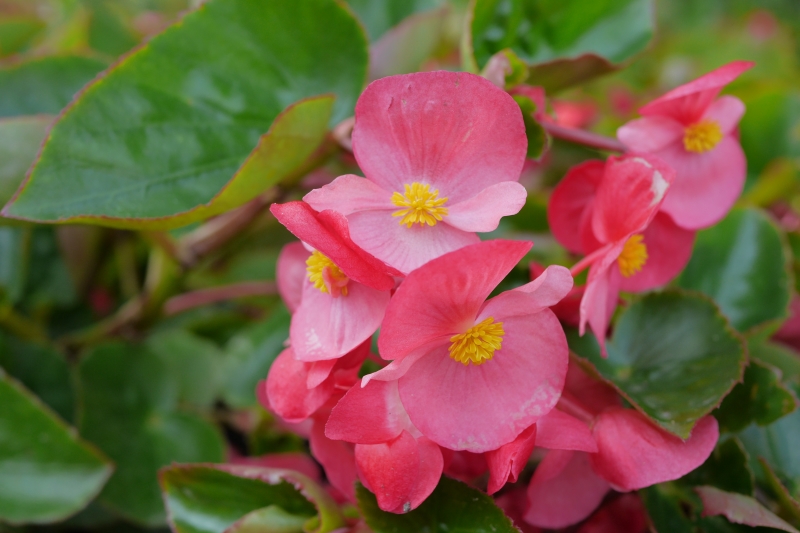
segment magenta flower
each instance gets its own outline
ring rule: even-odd
[[[517,182],[525,160],[527,141],[520,109],[509,95],[482,77],[466,73],[439,71],[388,77],[372,82],[360,97],[356,106],[353,139],[354,155],[366,178],[350,175],[340,176],[330,184],[307,194],[303,199],[318,211],[332,209],[346,216],[353,241],[369,253],[405,273],[445,253],[479,241],[475,233],[496,230],[501,217],[517,213],[525,203],[526,190]]]
[[[734,61],[691,82],[674,89],[640,109],[643,118],[631,121],[618,130],[618,139],[632,151],[656,155],[675,169],[677,174],[669,195],[661,209],[671,216],[677,225],[688,229],[698,229],[712,225],[724,217],[741,193],[746,175],[746,159],[736,135],[736,128],[745,110],[744,104],[737,98],[730,96],[717,97],[722,88],[755,64],[747,61]]]
[[[532,246],[529,242],[495,240],[472,245],[435,259],[411,273],[397,290],[388,307],[379,339],[379,355],[394,362],[367,378],[398,381],[399,394],[411,422],[426,437],[445,448],[478,452],[494,450],[514,440],[554,406],[559,397],[567,370],[568,350],[562,327],[548,307],[561,299],[572,288],[572,279],[566,268],[552,265],[536,281],[486,300],[490,293]]]
[[[304,254],[296,247],[284,251],[278,266],[278,286],[289,308],[296,307],[290,326],[290,338],[295,359],[310,362],[338,358],[353,350],[372,335],[380,325],[395,282],[393,277],[402,275],[362,250],[351,241],[345,217],[333,211],[315,212],[304,202],[291,202],[284,204],[273,204],[270,209],[278,220],[313,250]],[[297,275],[302,273],[303,254],[305,258],[305,278]],[[297,288],[302,287],[302,296],[298,299]]]

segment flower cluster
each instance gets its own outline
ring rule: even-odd
[[[399,513],[417,508],[434,489],[443,473],[466,480],[482,479],[490,495],[517,479],[533,454],[540,459],[528,488],[522,519],[537,527],[565,527],[590,515],[610,489],[629,491],[679,477],[702,464],[719,438],[715,419],[702,418],[686,442],[665,432],[633,408],[626,408],[615,391],[571,363],[562,323],[576,322],[582,335],[587,323],[602,347],[621,291],[639,292],[665,285],[681,271],[689,259],[696,230],[722,219],[744,186],[745,162],[734,131],[744,107],[735,97],[717,97],[722,87],[751,65],[738,61],[670,92],[641,109],[643,117],[620,128],[619,138],[630,151],[603,161],[587,161],[570,170],[554,191],[547,210],[552,233],[568,251],[584,256],[569,270],[562,266],[537,267],[532,282],[500,293],[496,288],[531,249],[530,241],[480,240],[477,234],[495,231],[501,218],[519,212],[526,200],[526,189],[518,183],[528,144],[520,108],[510,95],[480,76],[443,71],[387,77],[370,84],[357,102],[352,150],[364,177],[345,175],[295,201],[271,206],[273,215],[302,242],[286,245],[278,261],[278,287],[292,317],[288,347],[280,354],[258,391],[261,402],[310,440],[311,451],[342,498],[353,500],[356,480],[374,493],[381,509]],[[573,288],[573,275],[589,269],[586,285]]]

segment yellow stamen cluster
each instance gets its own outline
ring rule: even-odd
[[[703,153],[711,150],[722,140],[723,134],[718,123],[711,120],[704,120],[688,126],[685,130],[683,141],[685,149],[690,152],[699,153]]]
[[[625,243],[622,251],[617,260],[620,271],[623,276],[627,278],[641,271],[648,258],[647,248],[643,242],[643,235],[639,234],[635,234],[628,239]]]
[[[314,251],[310,257],[306,260],[308,280],[319,290],[323,293],[330,294],[334,296],[347,296],[348,292],[347,285],[349,279],[332,260],[318,251]]]
[[[451,358],[465,365],[473,364],[479,365],[491,359],[496,351],[500,349],[502,344],[502,338],[505,334],[502,322],[494,323],[493,317],[489,317],[470,328],[464,333],[455,335],[450,338],[452,343],[449,349]]]
[[[434,226],[448,214],[448,209],[444,205],[448,198],[438,198],[439,190],[430,190],[430,185],[415,182],[410,185],[406,184],[404,193],[394,192],[391,199],[396,206],[404,208],[392,213],[393,217],[403,217],[400,221],[400,225],[406,225],[409,229],[415,224]]]

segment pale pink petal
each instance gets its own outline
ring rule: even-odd
[[[730,134],[734,131],[745,112],[745,105],[741,100],[733,96],[726,95],[719,98],[713,102],[704,114],[703,119],[712,120],[718,124],[723,134]]]
[[[576,363],[570,361],[565,388],[562,398],[568,395],[571,403],[577,403],[577,409],[582,412],[587,412],[591,418],[598,414],[607,408],[621,405],[619,394],[609,385],[598,379],[590,376]]]
[[[431,494],[438,484],[443,471],[443,456],[442,451],[438,445],[423,436],[416,437],[420,461],[420,465],[416,483],[409,496],[407,501],[410,505],[403,505],[401,511],[406,512],[411,509],[415,509]]]
[[[487,490],[488,494],[493,494],[499,490],[508,482],[516,482],[520,473],[526,465],[536,444],[537,425],[534,425],[524,431],[513,441],[497,449],[486,453],[486,460],[489,468],[490,474]]]
[[[686,442],[653,425],[637,410],[621,408],[612,408],[599,415],[592,430],[598,443],[598,453],[590,455],[593,469],[619,491],[637,490],[654,484],[677,479],[697,468],[708,458],[717,442],[719,434],[717,420],[710,416],[703,417],[693,429],[691,436]]]
[[[598,262],[591,265],[584,294],[580,306],[580,318],[579,331],[583,336],[587,322],[600,345],[602,354],[606,354],[605,338],[613,311],[616,307],[618,300],[620,276],[616,276],[611,270],[617,268],[617,260],[624,244],[622,242],[611,248]]]
[[[677,276],[684,268],[690,259],[694,242],[695,232],[681,228],[674,223],[669,215],[663,212],[658,212],[643,234],[643,243],[646,247],[648,257],[641,271],[628,278],[623,277],[617,267],[616,274],[620,276],[620,290],[628,292],[640,292],[656,288],[665,285]]]
[[[454,204],[471,197],[495,183],[518,180],[526,156],[527,142],[521,111],[515,101],[504,91],[480,76],[459,72],[437,71],[382,78],[370,84],[358,100],[355,112],[356,121],[353,133],[354,154],[366,177],[386,190],[402,192],[405,184],[416,182],[429,184]]]
[[[400,218],[392,216],[392,211],[364,211],[349,215],[350,230],[354,242],[373,255],[403,273],[409,273],[429,261],[447,253],[479,242],[479,238],[473,233],[466,232],[441,222],[433,226],[422,226],[415,224],[410,228],[399,223]]]
[[[312,190],[303,197],[303,201],[308,203],[315,211],[332,210],[344,215],[348,215],[354,212],[369,210],[398,210],[391,200],[392,191],[384,190],[370,180],[354,175],[349,174],[340,176],[330,183],[320,188]]]
[[[447,204],[448,214],[444,217],[443,222],[458,229],[468,232],[488,232],[496,230],[502,217],[517,214],[525,204],[527,193],[524,187],[514,180],[491,185],[474,196],[453,205]]]
[[[302,303],[293,316],[290,327],[290,338],[297,360],[310,362],[341,357],[355,348],[371,336],[379,328],[390,298],[389,292],[376,290],[352,281],[347,285],[348,291],[347,296],[334,297],[315,288],[310,282],[305,284]]]
[[[363,362],[370,355],[371,339],[367,339],[363,343],[347,354],[342,357],[337,359],[317,361],[310,363],[308,370],[307,387],[310,389],[317,386],[332,375],[334,382],[339,386],[352,387],[358,379],[358,372]]]
[[[375,381],[363,387],[357,384],[351,388],[333,409],[326,426],[326,437],[335,440],[341,440],[361,444],[375,444],[389,441],[397,437],[402,431],[410,426],[410,422],[401,403],[397,388],[397,381]]]
[[[447,345],[441,346],[416,362],[399,381],[400,396],[412,422],[423,434],[441,446],[455,450],[465,450],[478,453],[493,450],[511,441],[553,408],[563,387],[568,361],[568,350],[563,330],[552,312],[546,309],[534,315],[522,317],[511,317],[502,322],[505,331],[501,349],[496,351],[493,358],[480,365],[465,365],[450,358]]]
[[[388,365],[377,371],[366,375],[362,380],[362,387],[366,387],[371,380],[386,381],[395,381],[402,377],[414,363],[438,346],[450,343],[450,339],[452,335],[448,334],[437,338],[415,349],[406,355],[391,362]]]
[[[553,409],[537,422],[537,438],[536,445],[543,448],[552,449],[583,451],[593,453],[597,451],[597,445],[588,424],[558,409]]]
[[[340,359],[330,359],[308,363],[306,383],[308,390],[318,386],[327,379],[335,366]]]
[[[294,242],[284,246],[278,257],[276,267],[276,279],[278,291],[280,295],[290,312],[294,313],[299,306],[302,297],[303,285],[306,280],[307,275],[306,268],[306,261],[311,254],[305,248],[300,242]]]
[[[672,217],[676,224],[687,229],[701,229],[714,224],[724,218],[742,192],[746,175],[746,159],[739,142],[731,136],[725,136],[714,149],[704,153],[694,153],[686,151],[682,144],[676,144],[656,154],[676,170],[677,175],[662,205],[661,209]]]
[[[558,529],[578,523],[589,516],[599,505],[610,488],[608,483],[593,472],[586,453],[569,451],[551,450],[538,466],[528,488],[528,508],[524,518],[526,522],[536,526],[551,529]]]
[[[469,246],[434,260],[411,273],[396,291],[387,309],[378,343],[380,355],[386,359],[397,359],[405,356],[422,346],[440,338],[461,333],[473,325],[476,317],[485,300],[492,291],[513,268],[531,247],[531,242],[492,240]]]
[[[280,353],[270,368],[266,383],[266,391],[271,410],[288,422],[300,422],[313,414],[329,400],[335,392],[333,383],[325,383],[321,386],[309,390],[306,385],[307,372],[309,364],[301,362],[295,359],[292,349],[289,348]]]
[[[594,200],[598,186],[602,180],[605,172],[605,162],[596,160],[591,160],[572,167],[554,190],[548,203],[548,220],[551,231],[557,240],[570,251],[576,253],[589,253],[584,249],[582,236],[587,230],[591,232],[589,215],[591,212],[590,207]]]
[[[573,278],[568,268],[558,265],[551,265],[538,277],[534,281],[501,294],[487,301],[476,320],[480,321],[489,316],[493,316],[498,321],[502,321],[507,317],[523,315],[532,315],[543,309],[553,306],[569,293],[573,285]]]
[[[358,477],[354,453],[354,445],[343,441],[334,441],[327,438],[324,433],[325,418],[315,419],[310,435],[309,442],[311,453],[323,467],[327,478],[331,485],[335,488],[351,502],[356,503],[355,486]]]
[[[617,137],[629,150],[641,153],[652,153],[662,149],[671,144],[682,140],[685,130],[685,126],[671,117],[656,115],[633,120],[620,127],[617,131]]]

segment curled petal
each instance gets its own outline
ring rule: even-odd
[[[524,431],[513,441],[485,454],[490,473],[487,492],[493,494],[502,488],[506,482],[515,482],[526,464],[536,444],[537,426],[534,425]]]
[[[340,176],[330,183],[320,188],[312,190],[304,196],[303,201],[310,205],[316,211],[332,210],[344,215],[348,215],[354,212],[374,210],[396,210],[396,206],[391,201],[392,191],[384,190],[371,181],[355,175],[350,174]]]
[[[682,140],[685,130],[685,126],[671,117],[656,115],[633,120],[620,127],[617,133],[617,137],[629,150],[640,153],[654,153],[674,143]]]
[[[488,232],[496,230],[502,217],[517,214],[525,204],[527,192],[523,186],[516,182],[509,181],[491,185],[474,196],[454,205],[448,207],[448,214],[442,222],[466,232]]]
[[[333,409],[327,423],[325,432],[327,437],[334,440],[341,440],[361,444],[375,444],[387,442],[399,436],[402,431],[410,427],[410,423],[401,402],[397,389],[397,381],[376,381],[363,388],[357,384],[349,390]]]

